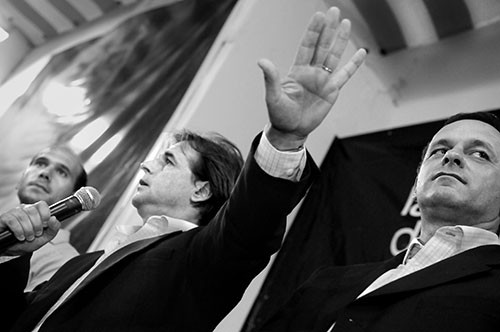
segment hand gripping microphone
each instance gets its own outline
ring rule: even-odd
[[[92,187],[82,187],[73,194],[73,195],[66,198],[49,206],[51,216],[55,216],[60,222],[82,211],[89,211],[95,209],[100,203],[101,197],[98,191]],[[18,242],[17,238],[8,230],[7,230],[0,233],[0,252],[2,252],[17,242]]]

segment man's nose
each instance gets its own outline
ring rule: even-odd
[[[144,171],[146,173],[152,174],[155,170],[155,162],[154,160],[151,160],[143,162],[140,165],[140,169]]]
[[[464,162],[462,154],[452,149],[451,149],[447,151],[443,157],[442,162],[443,165],[448,165],[446,164],[455,165],[461,167],[463,167]]]
[[[41,170],[39,174],[39,177],[44,179],[46,180],[50,180],[51,178],[51,170],[47,167]]]

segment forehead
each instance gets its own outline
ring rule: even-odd
[[[44,150],[37,154],[33,159],[34,161],[36,160],[45,159],[51,162],[51,163],[63,165],[76,175],[79,173],[82,167],[81,165],[80,158],[70,150],[66,148],[52,148]]]
[[[463,141],[478,140],[492,144],[497,150],[500,150],[500,132],[492,126],[484,122],[476,120],[468,120],[460,120],[449,124],[440,129],[433,138],[430,143],[431,145],[441,140]]]
[[[186,141],[180,141],[182,142],[172,143],[164,148],[161,155],[168,154],[172,154],[179,163],[184,161],[190,165],[198,160],[199,156],[199,153],[191,147],[191,145]]]

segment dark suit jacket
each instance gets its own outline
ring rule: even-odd
[[[313,163],[308,163],[301,181],[297,183],[269,176],[259,168],[253,157],[258,140],[256,138],[251,152],[230,198],[215,218],[207,226],[136,242],[119,250],[106,259],[48,319],[39,331],[121,331],[173,331],[182,332],[211,331],[239,301],[249,283],[267,264],[271,255],[279,249],[286,225],[286,217],[303,196],[317,170]],[[30,294],[26,309],[13,326],[12,331],[30,331],[59,297],[75,280],[92,266],[103,252],[95,252],[76,257],[63,266],[36,294]],[[3,281],[8,277],[15,281],[18,276],[5,269],[14,262],[0,265],[0,278],[4,287],[13,284]]]
[[[467,251],[388,284],[357,300],[357,296],[377,278],[386,271],[397,266],[402,261],[403,253],[383,263],[366,264],[342,267],[330,267],[319,270],[303,285],[296,291],[286,305],[257,331],[289,332],[308,331],[326,332],[336,322],[334,331],[410,332],[477,331],[500,331],[500,246],[488,245]]]

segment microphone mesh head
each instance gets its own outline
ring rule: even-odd
[[[82,205],[82,210],[86,211],[95,209],[100,203],[101,199],[101,197],[99,193],[95,188],[91,187],[82,187],[75,192],[74,196],[79,200]]]

